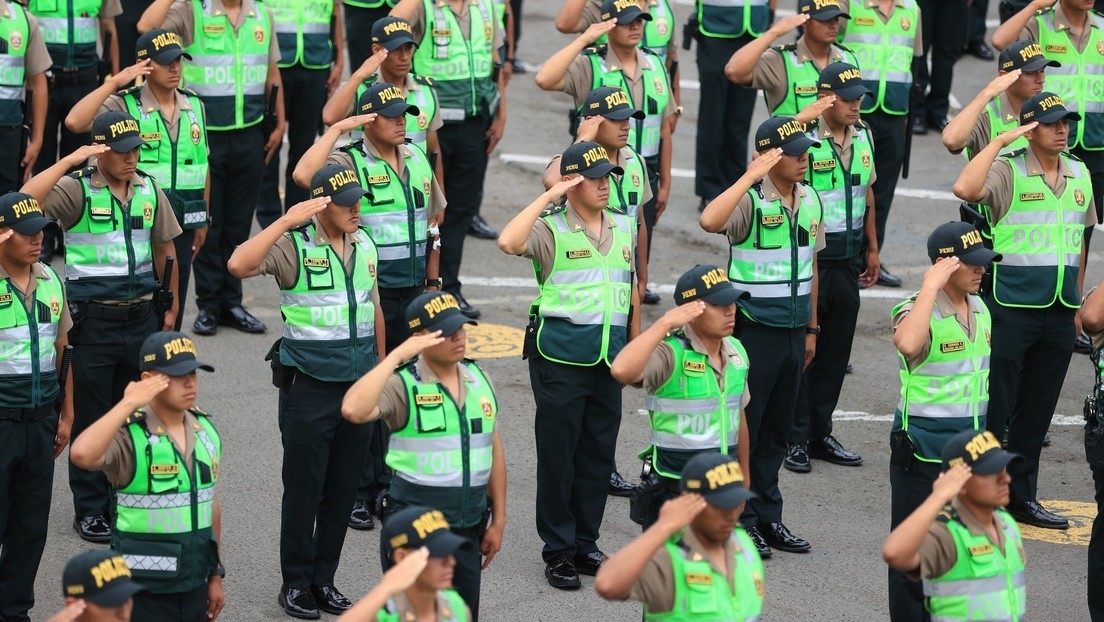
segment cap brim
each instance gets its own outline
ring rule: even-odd
[[[414,44],[417,48],[417,43],[411,36],[401,36],[378,44],[385,48],[388,52],[392,52],[409,43]]]
[[[331,196],[331,202],[337,205],[344,206],[352,206],[357,205],[361,198],[365,196],[372,196],[371,191],[360,186],[356,186],[341,191]]]
[[[810,139],[807,135],[801,134],[795,134],[793,138],[781,145],[784,154],[791,156],[799,156],[803,154],[811,147],[819,147],[821,142]]]
[[[857,85],[833,90],[832,92],[841,100],[849,102],[857,100],[867,96],[873,96],[873,93],[868,88],[861,84],[855,84]]]
[[[581,172],[584,177],[591,179],[598,179],[606,177],[611,174],[624,175],[624,169],[611,163],[606,161]]]
[[[133,137],[124,138],[111,143],[106,143],[111,150],[122,153],[130,152],[145,144],[145,141],[139,136],[131,136]]]
[[[451,336],[465,324],[478,325],[478,323],[469,319],[462,314],[457,313],[444,318],[426,327],[429,331],[435,331],[440,330],[443,336]]]
[[[1039,57],[1028,62],[1018,68],[1023,72],[1032,72],[1040,70],[1048,66],[1057,67],[1061,67],[1061,63],[1043,57]]]
[[[151,57],[154,62],[160,65],[167,65],[172,63],[178,58],[183,57],[189,60],[192,60],[192,56],[181,49],[175,49],[167,50]]]
[[[394,118],[402,116],[406,114],[416,115],[420,114],[420,109],[413,104],[409,104],[404,101],[399,100],[388,104],[374,111],[377,115],[389,118]]]
[[[471,540],[458,535],[450,531],[442,529],[434,534],[435,535],[424,544],[428,550],[430,557],[442,558],[453,554],[460,550],[467,550],[473,548],[474,545]]]
[[[737,303],[743,300],[750,298],[750,293],[744,290],[738,289],[730,282],[728,287],[722,287],[717,289],[704,296],[698,298],[711,304],[724,306]]]
[[[15,231],[23,235],[35,235],[48,226],[58,227],[56,222],[42,216],[35,216],[15,223],[10,227]]]
[[[631,8],[617,18],[617,25],[627,25],[641,18],[647,21],[653,21],[653,15],[638,8],[635,9]]]
[[[85,597],[86,600],[98,606],[106,608],[115,608],[120,607],[126,603],[133,595],[146,589],[146,588],[130,579],[120,578],[112,582],[112,585],[91,597]]]
[[[982,475],[992,475],[1001,472],[1014,460],[1021,459],[1020,455],[1001,450],[996,450],[985,455],[971,466],[971,470],[973,474]]]
[[[969,252],[957,255],[961,262],[973,266],[985,266],[992,262],[998,262],[1002,260],[1002,255],[984,247],[981,247]]]
[[[625,120],[631,118],[642,120],[647,116],[643,111],[630,108],[611,111],[601,116],[605,118],[613,120]]]
[[[733,486],[727,489],[703,494],[702,496],[709,504],[721,509],[733,509],[746,502],[749,499],[754,498],[758,495],[742,486]]]
[[[809,16],[813,19],[819,21],[828,21],[842,16],[843,17],[850,19],[850,15],[837,7],[830,7],[817,14]]]
[[[199,369],[209,372],[213,372],[216,370],[211,365],[197,361],[180,361],[182,362],[164,366],[151,368],[147,371],[158,371],[172,377],[177,377],[187,375]]]

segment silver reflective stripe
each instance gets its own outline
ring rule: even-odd
[[[1104,112],[1104,102],[1100,101],[1085,101],[1081,103],[1080,111],[1087,113],[1100,113]],[[1078,110],[1076,107],[1074,110]]]
[[[302,32],[305,34],[330,34],[330,25],[326,23],[309,22],[302,25]],[[297,22],[283,22],[277,21],[274,25],[274,30],[276,33],[289,34],[297,34],[299,30]]]
[[[341,340],[350,338],[351,332],[348,325],[330,327],[312,326],[292,326],[285,324],[283,335],[286,339],[308,341]],[[357,328],[358,338],[374,339],[374,323],[370,322],[358,323]]]
[[[346,292],[342,292],[323,294],[295,293],[281,292],[281,304],[288,306],[315,307],[326,306],[344,306],[348,304],[348,296]],[[358,293],[358,298],[362,297]],[[370,291],[368,295],[370,298]]]
[[[938,581],[924,580],[924,594],[932,598],[971,596],[1004,591],[1008,586],[1004,575],[984,578],[966,579],[952,581]],[[1023,572],[1018,572],[1015,576],[1020,578],[1020,586],[1023,586]]]
[[[957,361],[937,362],[927,362],[923,364],[914,371],[915,374],[923,376],[938,376],[943,377],[948,376],[974,374],[975,368],[975,359],[969,358]],[[989,368],[990,360],[990,356],[983,356],[978,359],[976,369],[984,370]]]
[[[782,298],[791,296],[791,290],[788,282],[780,283],[748,283],[740,282],[739,286],[749,292],[753,298]],[[802,296],[807,295],[811,295],[812,286],[810,281],[803,281],[798,283],[797,288],[797,295]]]
[[[133,555],[123,554],[128,567],[132,570],[175,572],[177,570],[178,558],[174,557],[161,556]]]
[[[603,325],[605,320],[605,315],[603,311],[587,312],[576,312],[551,309],[542,309],[542,314],[546,317],[556,317],[566,319],[571,323],[577,325]],[[611,314],[611,325],[616,326],[627,326],[628,316],[626,313],[615,312]]]
[[[641,143],[639,152],[641,156],[646,158],[653,157],[659,154],[660,144],[660,140],[645,142],[644,138],[648,135],[650,129],[658,139],[662,119],[659,114],[647,116],[644,120],[640,122]]]
[[[974,415],[974,402],[969,402],[965,403],[916,403],[910,404],[907,415],[911,418],[917,417],[922,418],[940,419],[959,418],[972,418]]]
[[[719,433],[689,434],[672,434],[653,430],[651,437],[651,443],[658,448],[681,450],[695,450],[716,448],[721,446],[721,439]]]
[[[705,6],[727,7],[738,8],[745,6],[765,6],[768,4],[768,0],[701,0],[701,4]]]
[[[712,412],[717,409],[718,399],[691,399],[659,398],[650,395],[645,397],[645,405],[647,409],[656,412],[679,414],[704,414]]]
[[[439,113],[442,121],[463,121],[466,117],[466,109],[444,108],[440,108]]]
[[[21,100],[23,96],[24,91],[22,87],[12,87],[4,86],[0,88],[0,100]]]
[[[126,264],[96,264],[94,265],[66,265],[66,278],[70,280],[82,278],[87,278],[117,276],[126,276],[130,274],[129,270]],[[153,271],[153,263],[144,262],[135,265],[135,275],[138,275]]]
[[[731,248],[732,260],[748,263],[765,263],[770,262],[789,263],[792,257],[790,248],[763,250],[736,248]]]
[[[29,326],[18,326],[11,328],[0,330],[0,342],[5,343],[16,341],[26,341],[30,340],[30,331]]]
[[[878,45],[882,43],[882,35],[875,33],[852,33],[848,32],[846,36],[846,44],[852,44],[857,43],[861,44]],[[867,77],[867,70],[864,67],[862,71],[864,77]]]
[[[1055,211],[1017,211],[1006,215],[1000,222],[1000,224],[1019,225],[1030,225],[1057,224],[1059,221],[1059,212]],[[1061,222],[1071,224],[1080,224],[1084,222],[1085,216],[1084,212],[1068,210],[1061,211],[1062,217]]]
[[[879,81],[884,73],[887,82],[904,83],[909,83],[912,79],[911,73],[903,71],[887,71],[883,72],[879,69],[875,68],[868,69],[864,67],[862,71],[864,78],[870,81]]]
[[[188,507],[192,501],[190,493],[153,494],[149,495],[118,493],[117,498],[119,507],[135,509],[164,509]],[[207,503],[214,499],[215,491],[213,487],[197,490],[197,503]]]
[[[199,67],[226,67],[235,65],[236,56],[232,54],[226,54],[218,55],[212,54],[210,55],[197,55],[191,62],[192,65]]]
[[[392,246],[383,246],[377,248],[379,261],[399,260],[408,258],[410,255],[409,245],[403,244]],[[420,258],[425,256],[426,245],[423,243],[414,243],[415,255]]]
[[[451,451],[458,451],[462,449],[461,437],[456,435],[438,437],[404,437],[392,436],[388,447],[392,450],[412,452]],[[474,434],[469,439],[469,449],[483,449],[492,447],[492,434]]]
[[[204,446],[209,456],[216,457],[216,448],[215,444],[208,434],[206,430],[201,427],[199,431],[196,434],[199,440]],[[199,493],[203,493],[202,489]],[[213,497],[213,491],[212,493],[212,499]]]
[[[1064,253],[1064,263],[1060,264],[1057,256],[1053,253],[1044,254],[1036,253],[1015,253],[1004,251],[1002,254],[1001,266],[1029,267],[1055,267],[1059,265],[1063,265],[1071,267],[1079,267],[1080,263],[1081,255],[1076,253]]]
[[[408,224],[410,216],[406,209],[404,209],[384,212],[361,214],[361,223],[367,227],[389,227],[404,226]],[[418,208],[414,210],[413,218],[416,222],[426,220],[428,213],[427,208]]]

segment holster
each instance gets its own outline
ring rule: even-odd
[[[1104,468],[1104,427],[1095,421],[1089,421],[1085,427],[1085,445],[1086,459],[1090,467],[1094,469],[1100,469]]]
[[[384,488],[378,494],[373,505],[375,515],[382,521],[386,515],[390,515],[394,511],[388,488]]]
[[[568,129],[570,136],[574,139],[577,135],[578,130],[580,123],[580,116],[579,111],[573,108],[568,110],[568,116],[569,122]]]
[[[540,323],[540,318],[534,317],[525,328],[525,332],[523,340],[522,355],[522,360],[538,356],[539,352],[537,345],[537,333]]]
[[[659,476],[654,473],[650,473],[645,477],[643,482],[630,497],[630,512],[629,517],[632,522],[642,526],[651,525],[658,519],[659,511],[663,501],[662,492],[665,487]]]
[[[891,447],[891,452],[890,461],[892,465],[910,472],[915,460],[914,450],[914,446],[906,431],[902,430],[898,430],[891,433],[890,443]]]
[[[72,340],[78,337],[82,331],[86,316],[84,312],[84,305],[78,302],[71,301],[67,301],[72,321],[72,325],[68,334],[69,339]]]
[[[698,19],[696,14],[691,14],[683,29],[683,33],[682,48],[685,50],[690,50],[692,45],[692,41],[696,40],[700,35]]]
[[[272,346],[266,355],[264,360],[269,361],[272,372],[272,383],[274,387],[281,389],[290,386],[293,382],[296,370],[292,367],[288,367],[282,364],[279,354],[281,339],[277,339]]]

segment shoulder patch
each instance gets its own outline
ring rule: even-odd
[[[947,504],[936,517],[936,522],[947,523],[958,519],[957,513],[951,504]]]
[[[1068,157],[1071,160],[1079,162],[1083,162],[1083,160],[1076,155],[1068,151],[1061,152]]]
[[[363,138],[361,138],[350,142],[343,146],[337,149],[347,152],[351,150],[360,150],[363,144]]]
[[[848,47],[839,42],[835,42],[833,45],[837,48],[847,52],[853,54],[853,51]]]
[[[606,210],[616,214],[627,215],[627,211],[623,208],[618,206],[607,206]]]
[[[858,119],[855,124],[855,128],[866,130],[870,130],[869,126],[861,119]]]

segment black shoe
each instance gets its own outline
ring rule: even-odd
[[[375,526],[373,517],[369,508],[369,501],[357,500],[354,505],[350,515],[348,526],[354,529],[368,531],[373,530]]]
[[[845,373],[848,374],[852,374],[854,371],[853,366],[851,362],[848,362],[846,368]]]
[[[811,545],[805,540],[791,533],[782,522],[775,522],[774,523],[760,524],[759,529],[764,541],[772,548],[787,552],[802,553],[807,552],[811,549]]]
[[[321,616],[317,605],[315,599],[310,590],[299,588],[286,588],[281,588],[278,598],[278,603],[284,610],[287,615],[301,619],[319,619]]]
[[[198,335],[212,335],[216,334],[219,321],[218,315],[208,310],[200,309],[198,314],[193,324],[193,332]]]
[[[783,464],[784,468],[792,472],[799,473],[807,473],[811,471],[811,465],[807,451],[806,443],[795,443],[789,445],[787,451]]]
[[[224,311],[221,316],[219,324],[228,325],[246,333],[264,333],[267,329],[266,325],[253,316],[241,306],[237,306]]]
[[[310,590],[319,609],[329,614],[339,615],[352,607],[353,603],[339,591],[335,586],[330,585],[328,586],[312,586]]]
[[[980,40],[966,45],[964,51],[968,54],[972,55],[981,60],[986,61],[992,61],[995,57],[991,48],[983,41]]]
[[[655,305],[660,303],[660,296],[655,292],[651,290],[646,288],[642,300],[643,304]]]
[[[546,563],[545,574],[547,580],[550,586],[562,590],[573,590],[581,588],[581,582],[574,562],[571,556],[565,553],[553,561]]]
[[[922,115],[915,115],[911,121],[911,126],[913,135],[926,135],[928,132],[928,126],[927,119]]]
[[[592,552],[582,556],[576,555],[573,560],[577,573],[590,576],[596,576],[599,568],[608,558],[605,554],[598,550]]]
[[[608,490],[609,496],[626,497],[630,497],[637,489],[639,486],[626,480],[615,470],[610,475]]]
[[[1092,350],[1092,344],[1088,337],[1083,334],[1079,334],[1075,339],[1073,348],[1074,352],[1081,354],[1090,354]]]
[[[877,285],[888,287],[900,287],[902,284],[902,280],[889,272],[886,266],[883,263],[880,268],[880,273],[877,281]]]
[[[1069,523],[1067,519],[1049,512],[1035,500],[1025,502],[1009,504],[1006,509],[1018,522],[1045,529],[1069,529]]]
[[[832,436],[830,435],[819,441],[810,441],[808,445],[808,453],[810,457],[829,462],[834,464],[846,466],[859,466],[863,464],[863,459],[857,454],[847,450]]]
[[[93,515],[74,519],[74,529],[82,540],[93,543],[110,543],[112,535],[112,530],[106,518],[102,515]]]
[[[518,74],[524,74],[529,72],[529,67],[524,63],[518,59],[513,59],[515,60],[510,61],[512,65],[512,69],[513,73]]]
[[[462,314],[471,319],[478,319],[481,315],[481,311],[476,307],[469,304],[461,293],[457,292],[454,295],[458,303]]]
[[[946,116],[941,116],[939,117],[934,117],[929,120],[929,125],[934,129],[941,132],[945,129],[949,122]]]
[[[769,559],[773,554],[771,549],[767,544],[762,535],[756,527],[744,527],[745,531],[755,546],[761,559]]]
[[[482,239],[497,239],[498,233],[485,222],[480,215],[476,215],[472,220],[469,226],[468,235]]]

